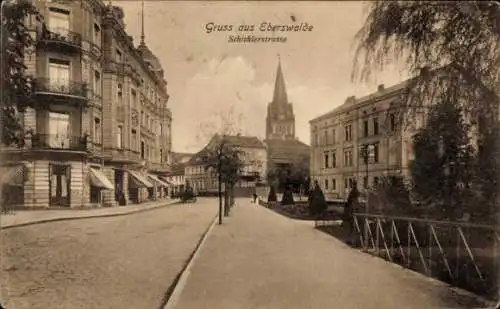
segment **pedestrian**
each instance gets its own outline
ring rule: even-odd
[[[354,207],[358,200],[359,196],[359,192],[357,189],[357,185],[356,181],[353,181],[352,187],[347,199],[344,210],[343,218],[343,222],[344,230],[348,233],[346,242],[349,244],[353,241],[352,240],[355,228],[354,227]]]
[[[258,195],[255,193],[253,193],[253,203],[258,204],[257,201]]]

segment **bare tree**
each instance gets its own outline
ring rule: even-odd
[[[224,212],[224,216],[228,216],[230,207],[234,205],[234,187],[238,180],[244,165],[241,150],[230,143],[227,137],[233,135],[242,134],[237,125],[244,117],[240,114],[236,117],[234,107],[226,111],[216,113],[206,121],[200,124],[200,133],[197,137],[198,140],[205,140],[209,137],[207,151],[204,157],[205,168],[208,173],[213,172],[217,174],[218,182],[219,212],[219,224],[222,224],[222,213]],[[224,211],[223,209],[223,199],[224,201]],[[224,189],[221,187],[224,183]]]

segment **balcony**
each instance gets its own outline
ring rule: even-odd
[[[35,84],[34,94],[40,100],[44,97],[55,103],[60,100],[63,103],[86,104],[88,99],[87,96],[87,86],[85,83],[68,80],[55,79],[45,78],[37,78]]]
[[[64,136],[53,134],[37,134],[32,134],[31,138],[28,138],[26,145],[28,148],[40,150],[57,150],[80,151],[87,151],[87,138],[84,136]]]
[[[39,38],[38,43],[42,46],[46,48],[50,48],[51,47],[58,50],[62,52],[81,52],[82,40],[81,34],[64,28],[54,28],[49,30],[45,28],[42,31]]]

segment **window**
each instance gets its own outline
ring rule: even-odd
[[[144,125],[145,121],[145,116],[144,111],[141,111],[141,120],[140,121],[141,125]]]
[[[51,87],[56,87],[60,90],[64,92],[69,90],[70,68],[70,63],[71,62],[57,59],[49,59],[49,79]]]
[[[319,146],[319,141],[318,134],[314,134],[314,144],[317,146]]]
[[[374,186],[377,186],[379,182],[379,177],[374,177],[373,182]]]
[[[120,124],[117,129],[116,144],[116,146],[118,149],[122,149],[123,147],[123,128]]]
[[[136,92],[135,90],[131,90],[132,101],[132,105],[135,109],[137,106],[137,99]]]
[[[159,125],[160,136],[163,136],[164,132],[163,134],[163,126],[161,122]]]
[[[334,191],[335,191],[337,187],[336,184],[336,179],[334,178],[332,178],[332,188],[330,188]]]
[[[373,145],[373,153],[374,151],[373,157],[373,161],[374,163],[378,163],[379,161],[379,145],[378,143]]]
[[[122,61],[122,54],[119,49],[116,49],[115,51],[116,57],[116,61],[117,63],[121,63]]]
[[[367,120],[366,119],[363,123],[363,127],[364,137],[368,137],[369,135],[369,125]]]
[[[160,163],[163,163],[163,150],[161,147],[159,151],[160,153]]]
[[[325,131],[324,133],[324,137],[323,144],[326,145],[328,144],[328,131]]]
[[[328,179],[325,179],[324,182],[324,187],[325,191],[328,190],[328,184],[329,186]]]
[[[136,149],[137,151],[137,133],[135,129],[132,129],[131,132],[131,149],[135,151]]]
[[[394,114],[390,114],[390,131],[395,131],[396,127],[395,115]]]
[[[334,128],[332,131],[332,144],[336,144],[336,132]]]
[[[99,118],[95,118],[94,121],[94,143],[97,144],[101,144],[101,123]]]
[[[363,178],[363,187],[366,188],[367,188],[368,184],[368,178],[369,177],[365,176]]]
[[[101,95],[101,77],[100,72],[96,70],[94,73],[94,90],[95,94],[100,95]]]
[[[53,112],[49,112],[49,130],[48,141],[49,147],[54,148],[69,148],[70,144],[70,119],[69,114]]]
[[[347,166],[352,166],[352,150],[345,150],[344,153],[344,166],[349,167]]]
[[[336,153],[334,150],[332,153],[332,168],[336,168],[336,160],[337,162],[336,157]]]
[[[324,155],[324,168],[329,168],[329,156],[328,152],[325,152]]]
[[[345,141],[351,141],[352,139],[352,125],[346,125],[345,128]]]
[[[98,24],[94,24],[94,42],[96,45],[101,46],[101,33],[100,28]]]
[[[379,127],[378,118],[373,118],[373,133],[374,135],[378,135],[379,133]]]
[[[117,89],[118,103],[122,103],[122,89],[123,91],[122,87],[123,87],[121,83],[118,83],[117,85]]]
[[[68,11],[56,8],[49,8],[48,30],[50,31],[64,36],[68,34],[70,22],[70,12]]]

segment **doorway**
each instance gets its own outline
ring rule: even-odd
[[[61,163],[53,163],[49,165],[49,174],[50,180],[49,184],[50,198],[49,200],[50,206],[59,206],[68,207],[70,206],[71,176],[71,166]]]

